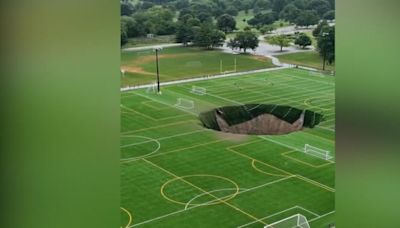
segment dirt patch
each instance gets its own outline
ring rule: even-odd
[[[123,66],[120,68],[126,72],[131,73],[137,73],[147,75],[154,75],[154,73],[148,72],[143,69],[144,68],[133,66]]]
[[[138,58],[133,61],[134,63],[134,65],[138,65],[146,63],[155,61],[155,56],[153,55],[147,55]],[[196,54],[190,53],[185,53],[183,54],[161,54],[159,55],[159,59],[168,59],[181,57],[192,56]]]
[[[258,55],[254,55],[250,57],[252,58],[259,61],[263,61],[264,62],[269,60],[270,59],[264,56]]]
[[[150,72],[146,71],[141,67],[138,65],[144,64],[150,62],[154,62],[155,60],[155,56],[153,55],[147,55],[138,58],[134,60],[126,65],[121,66],[121,70],[123,70],[130,73],[137,73],[147,75],[154,75],[155,73]],[[187,53],[183,54],[163,54],[159,55],[159,59],[169,59],[173,58],[189,56],[193,56],[195,54],[190,53]]]
[[[223,118],[217,114],[216,116],[217,122],[221,131],[226,132],[237,134],[263,135],[275,135],[286,134],[297,131],[302,130],[303,126],[303,120],[304,119],[300,118],[292,124],[278,118],[273,115],[269,114],[263,114],[251,120],[235,125],[229,126]]]

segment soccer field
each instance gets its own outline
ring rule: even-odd
[[[261,73],[179,84],[162,87],[162,96],[145,89],[121,93],[121,227],[262,227],[296,214],[301,214],[306,217],[311,227],[326,227],[335,221],[335,161],[335,102],[334,98],[335,82],[333,77],[296,69],[285,69]],[[249,104],[253,103],[288,105],[301,109],[307,109],[324,114],[325,120],[315,128],[278,136],[234,136],[204,128],[198,118],[198,113],[222,106]],[[330,152],[331,159],[327,160],[304,153],[305,143]],[[192,85],[207,89],[205,94],[191,93]],[[191,105],[185,107],[177,105],[178,99],[183,99]]]
[[[205,50],[193,47],[170,47],[162,50],[159,54],[160,76],[162,82],[167,81],[198,77],[202,76],[219,74],[223,72],[245,71],[268,68],[273,66],[271,59],[262,56],[248,55],[243,54],[239,55],[234,55],[217,50]],[[156,62],[154,50],[150,49],[149,50],[133,51],[121,51],[121,69],[126,70],[121,79],[122,86],[130,86],[146,84],[155,82],[156,76]]]

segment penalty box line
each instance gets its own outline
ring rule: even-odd
[[[285,170],[278,168],[272,165],[265,162],[259,160],[255,158],[241,153],[233,149],[231,148],[233,148],[257,142],[258,141],[254,141],[240,145],[237,145],[232,147],[228,147],[227,149],[234,153],[252,160],[254,160],[262,164],[264,164],[284,173],[290,176],[294,176],[298,178],[299,179],[314,185],[323,189],[327,190],[331,192],[335,192],[335,189],[320,183],[316,181],[310,179],[298,174],[294,174]],[[293,149],[297,151],[298,149],[291,147],[285,146],[291,149]],[[269,140],[269,139],[261,137],[258,137],[265,140]]]
[[[311,214],[317,217],[319,217],[321,216],[316,213],[306,209],[300,206],[296,205],[296,206],[280,211],[268,216],[261,218],[262,220],[270,218],[288,211],[298,208]],[[255,223],[253,222],[255,221],[253,221],[237,227],[238,228],[242,228],[248,226]]]

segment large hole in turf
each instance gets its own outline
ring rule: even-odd
[[[200,114],[199,118],[204,127],[215,130],[234,134],[261,135],[275,135],[288,134],[292,132],[299,131],[305,128],[313,128],[323,120],[323,115],[309,110],[304,110],[289,106],[285,106],[269,104],[245,104],[247,105],[235,106],[226,106],[217,108]]]

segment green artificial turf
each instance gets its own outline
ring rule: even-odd
[[[313,51],[308,51],[310,52],[303,52],[287,54],[283,54],[278,56],[275,56],[282,62],[287,63],[304,66],[315,68],[321,70],[322,70],[322,58],[317,52]],[[330,71],[335,70],[335,65],[330,65],[326,64],[326,66],[325,70]]]
[[[269,72],[180,84],[163,87],[161,96],[145,89],[128,91],[121,94],[121,227],[239,227],[262,227],[298,213],[307,217],[311,227],[326,227],[335,221],[334,205],[335,187],[335,143],[334,126],[335,122],[334,77],[311,75],[306,71],[295,69],[283,69]],[[234,136],[203,128],[198,118],[199,113],[221,106],[240,105],[249,103],[280,104],[324,113],[326,119],[315,128],[280,136]],[[305,143],[329,151],[333,159],[326,160],[303,153]],[[201,95],[190,93],[193,85],[206,88],[206,94]],[[177,104],[179,98],[195,106],[184,108]]]
[[[248,55],[242,54],[238,55],[234,55],[215,50],[206,50],[190,47],[176,47],[172,48],[166,48],[161,51],[159,60],[160,68],[160,77],[161,81],[168,81],[195,77],[219,74],[221,73],[221,60],[222,62],[222,72],[231,72],[235,70],[235,58],[237,65],[236,71],[245,71],[273,67],[271,60],[265,57],[260,57],[252,55]],[[133,51],[123,51],[121,54],[121,67],[127,71],[122,78],[122,86],[145,84],[155,82],[156,76],[155,53],[151,50]]]

